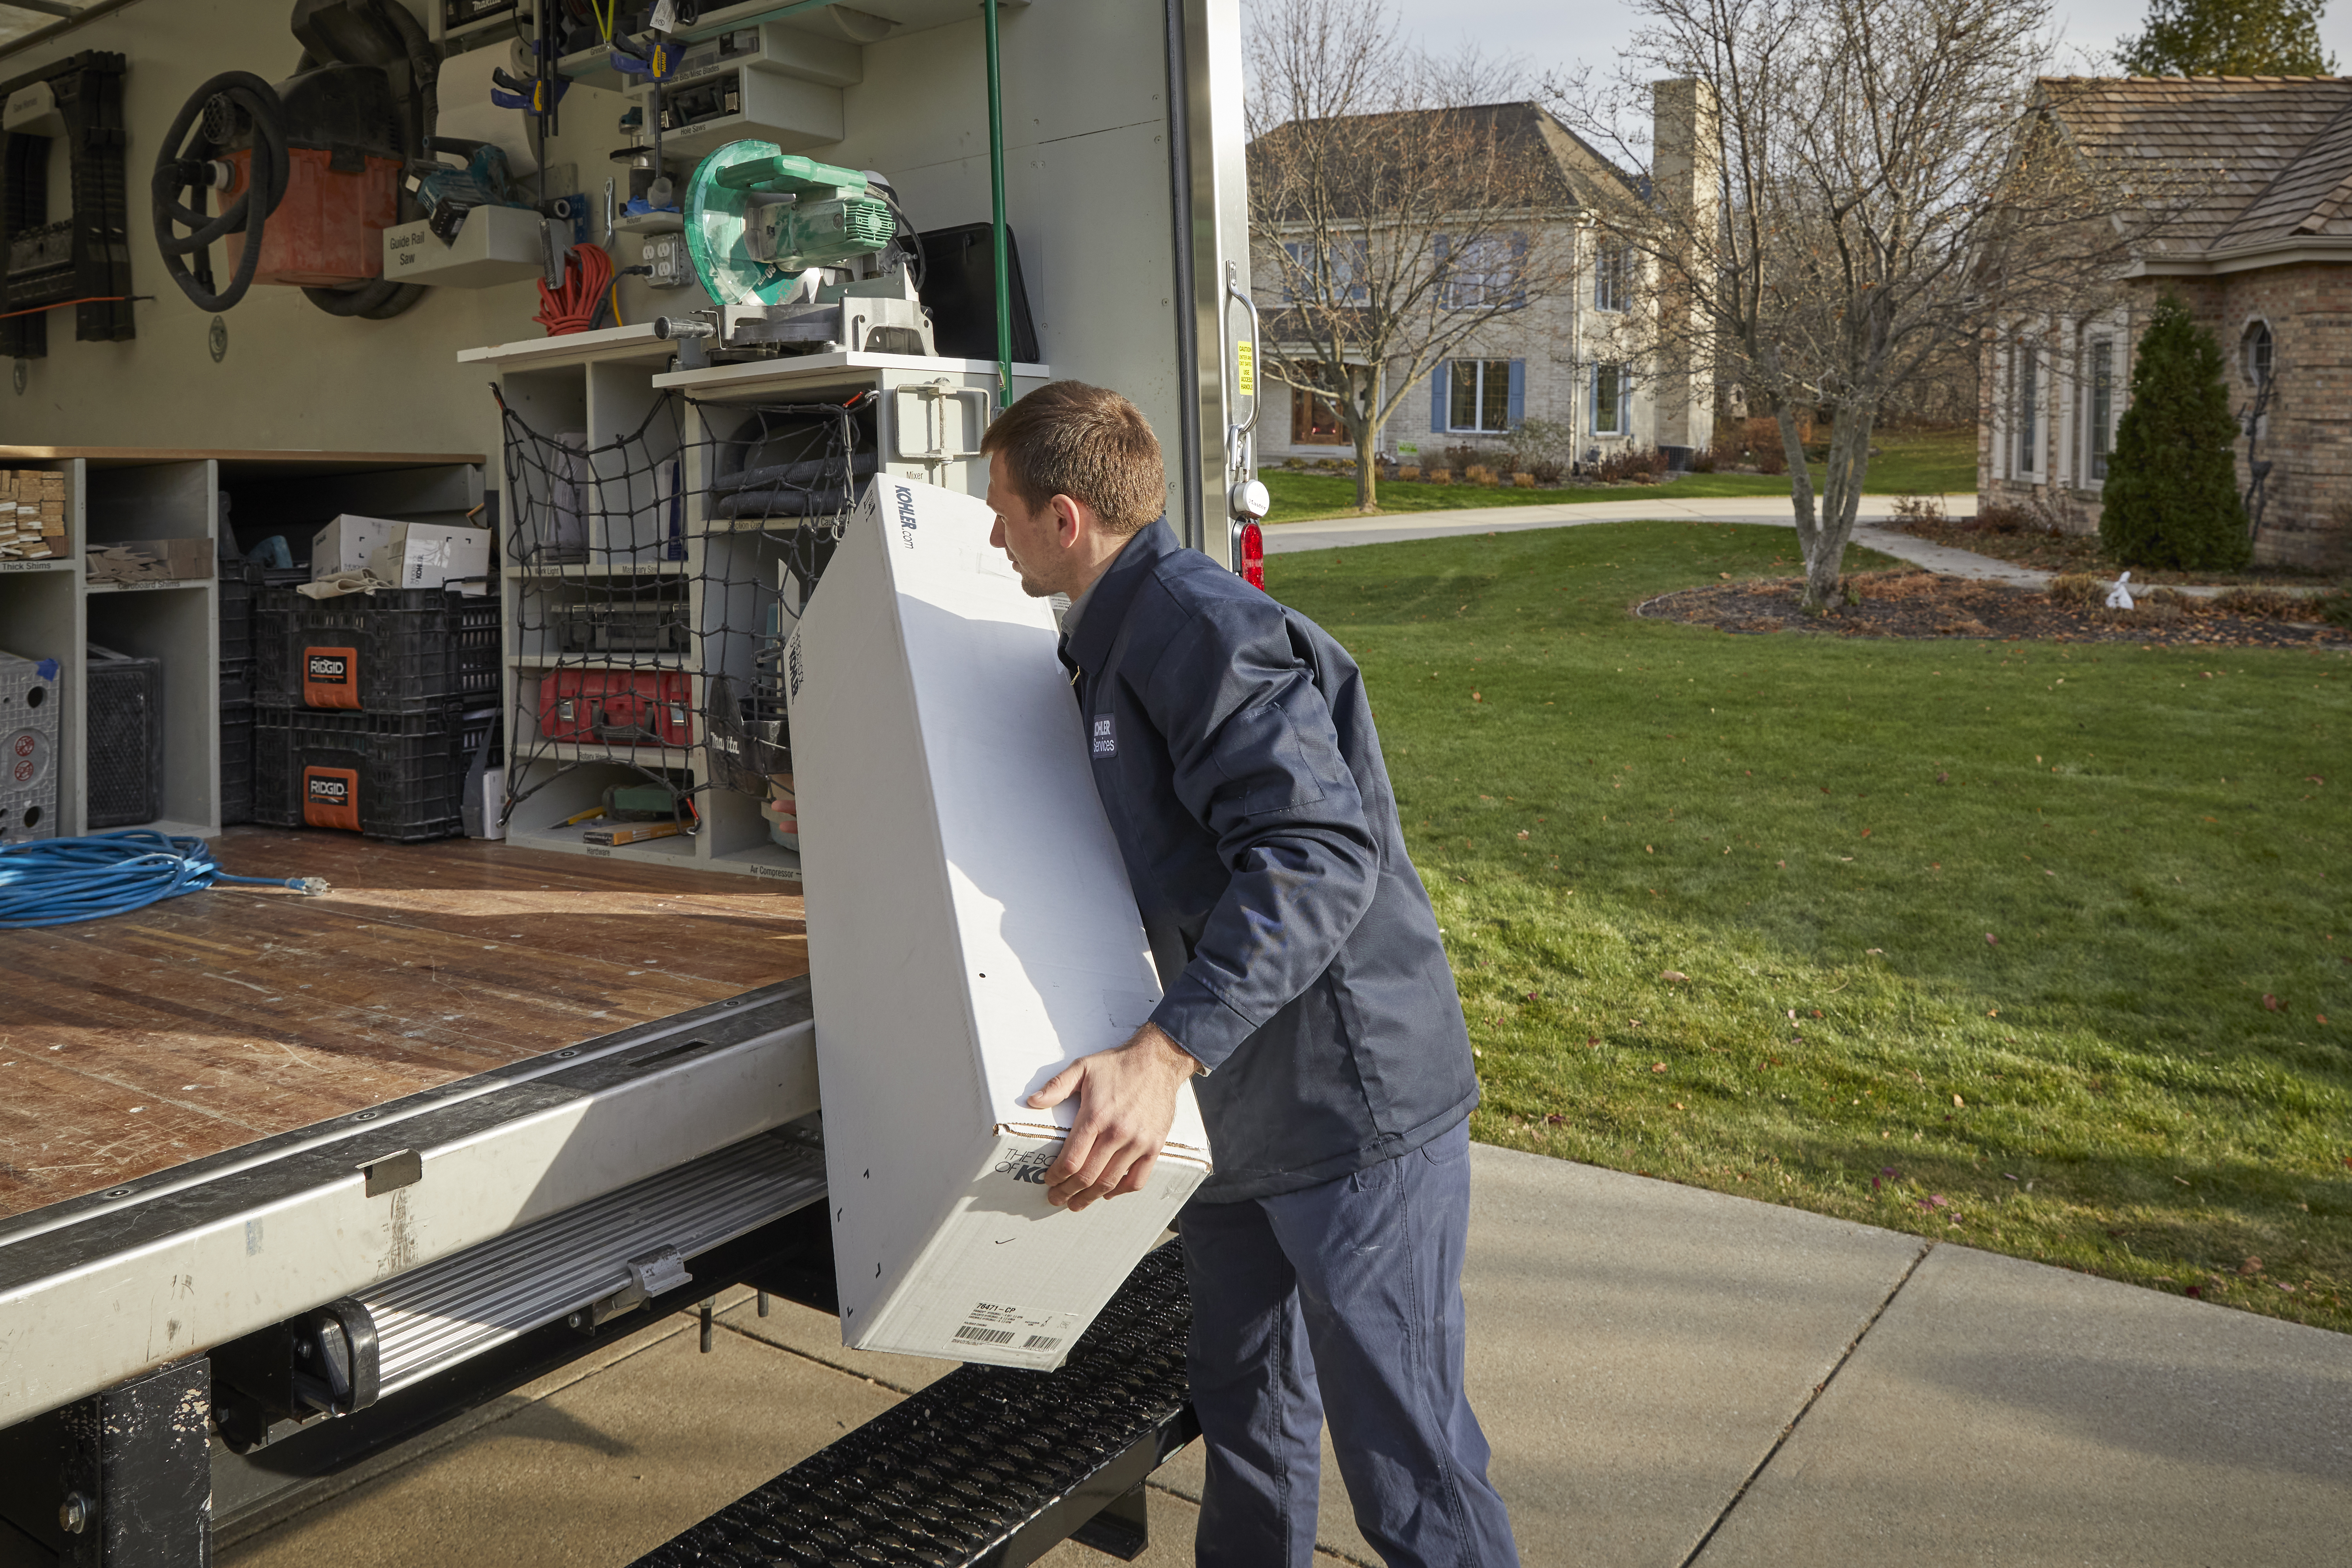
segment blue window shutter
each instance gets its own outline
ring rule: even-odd
[[[1440,309],[1451,309],[1453,288],[1447,276],[1450,256],[1450,236],[1440,234],[1433,237],[1433,264],[1437,276],[1437,303]]]
[[[1525,360],[1514,359],[1509,362],[1507,422],[1509,428],[1517,429],[1524,419],[1525,388]]]
[[[1524,308],[1527,303],[1525,282],[1525,269],[1528,246],[1528,235],[1516,231],[1510,235],[1512,292],[1508,302],[1514,308]],[[1518,383],[1517,362],[1514,362],[1513,382],[1515,398]],[[1516,424],[1517,416],[1515,412],[1513,418]]]
[[[1448,399],[1451,362],[1441,362],[1431,374],[1432,398],[1430,430],[1433,435],[1441,434],[1448,430]]]

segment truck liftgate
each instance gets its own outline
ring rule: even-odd
[[[191,1568],[210,1563],[213,1529],[293,1511],[311,1487],[673,1311],[690,1311],[735,1283],[835,1311],[805,981],[793,981],[631,1029],[0,1221],[0,1568]],[[1149,1255],[1057,1373],[964,1366],[646,1556],[645,1564],[1027,1563],[1067,1538],[1131,1559],[1144,1545],[1143,1478],[1195,1435],[1182,1366],[1189,1308],[1176,1245]],[[387,1221],[405,1254],[386,1259]]]

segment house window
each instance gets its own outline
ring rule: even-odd
[[[1362,305],[1368,301],[1369,243],[1361,237],[1340,241],[1325,252],[1312,241],[1286,241],[1282,247],[1288,262],[1285,268],[1285,300],[1292,304]]]
[[[2115,421],[2114,341],[2110,338],[2093,338],[2088,346],[2088,371],[2087,468],[2090,479],[2103,481],[2106,476]]]
[[[1291,393],[1291,436],[1294,444],[1324,445],[1348,445],[1350,439],[1332,399],[1294,387]]]
[[[1454,360],[1448,363],[1449,389],[1446,428],[1454,432],[1505,434],[1510,429],[1510,388],[1512,362],[1506,360]]]
[[[2037,409],[2039,396],[2038,359],[2035,348],[2028,343],[2020,343],[2017,348],[2016,414],[2017,425],[2017,473],[2031,476],[2036,469]]]
[[[1602,363],[1593,367],[1591,395],[1592,433],[1597,436],[1622,436],[1628,433],[1630,426],[1630,380],[1624,364]]]
[[[2273,341],[2271,330],[2265,321],[2257,320],[2248,325],[2242,340],[2242,363],[2244,375],[2250,384],[2258,388],[2271,378],[2273,363]]]
[[[1631,293],[1632,253],[1628,246],[1603,243],[1595,247],[1593,306],[1597,310],[1622,311],[1627,309]]]
[[[1441,307],[1449,310],[1517,308],[1526,304],[1522,274],[1527,247],[1525,235],[1483,237],[1465,243],[1455,251],[1441,237],[1437,261],[1445,275],[1440,291]]]

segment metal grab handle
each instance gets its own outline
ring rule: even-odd
[[[1228,425],[1226,440],[1228,465],[1234,478],[1243,478],[1254,465],[1254,433],[1263,398],[1257,390],[1258,374],[1255,359],[1262,345],[1262,330],[1258,310],[1253,298],[1239,288],[1237,263],[1228,260],[1225,296],[1219,316],[1225,361],[1235,368],[1234,422]],[[1246,345],[1249,361],[1244,366],[1228,332],[1231,305],[1237,300],[1247,313],[1251,334]],[[1249,401],[1247,419],[1239,418],[1240,399],[1246,395]]]
[[[944,421],[940,416],[940,404],[948,399],[974,401],[974,429],[984,431],[991,420],[992,394],[985,387],[955,387],[943,380],[915,386],[894,388],[894,444],[898,458],[930,463],[966,460],[980,457],[978,447],[969,450],[946,450]],[[905,439],[908,422],[897,400],[912,395],[921,399],[923,448],[909,451]]]

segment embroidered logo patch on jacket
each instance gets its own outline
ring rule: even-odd
[[[1097,715],[1092,721],[1091,752],[1094,757],[1102,758],[1115,755],[1117,749],[1114,715]]]

